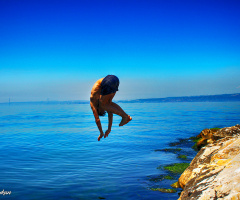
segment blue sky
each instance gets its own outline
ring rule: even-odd
[[[98,79],[110,74],[116,74],[120,80],[120,87],[115,99],[131,99],[176,96],[234,93],[240,93],[240,1],[226,0],[192,0],[186,1],[170,0],[166,1],[156,0],[67,0],[14,0],[0,0],[0,7],[0,102],[7,102],[9,97],[13,101],[35,101],[48,99],[53,100],[88,100],[92,85]]]

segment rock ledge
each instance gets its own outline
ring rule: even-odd
[[[219,129],[205,129],[196,137],[201,138],[197,144],[197,145],[202,147],[198,153],[192,161],[190,165],[184,172],[179,179],[179,184],[183,189],[179,200],[209,200],[214,199],[223,200],[240,200],[240,125]]]

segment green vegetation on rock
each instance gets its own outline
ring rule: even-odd
[[[176,188],[181,188],[181,187],[178,181],[176,182],[172,184],[171,183],[171,187]]]
[[[166,193],[174,193],[178,191],[174,189],[157,188],[149,188],[153,191],[158,191]]]
[[[202,139],[201,137],[190,137],[189,139],[196,143]]]
[[[167,175],[162,178],[169,180],[173,180],[175,178],[171,177],[173,176]]]
[[[195,144],[191,147],[195,150],[198,151],[199,149],[197,145],[197,143],[201,140],[203,139],[200,137],[192,137],[188,139],[192,140]]]
[[[185,155],[180,155],[176,158],[179,158],[185,160],[187,159],[187,156]]]
[[[214,128],[210,128],[210,130],[215,131],[217,131],[221,129],[221,128],[216,127]]]
[[[165,166],[164,169],[169,171],[173,173],[177,173],[180,174],[184,172],[186,168],[191,164],[187,163],[176,163],[174,164]]]
[[[191,147],[196,151],[198,151],[199,150],[197,146],[197,143],[196,143]]]

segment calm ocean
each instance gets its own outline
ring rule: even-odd
[[[195,136],[206,128],[233,126],[240,123],[240,102],[208,102],[196,103],[123,103],[119,104],[134,119],[124,127],[118,127],[121,118],[114,115],[112,131],[108,138],[97,141],[99,133],[89,104],[0,104],[0,199],[29,200],[86,200],[95,200],[104,198],[108,200],[160,200],[170,199],[174,200],[178,199],[178,193],[163,193],[149,189],[153,187],[170,188],[170,184],[178,180],[166,180],[158,182],[151,181],[149,177],[154,177],[168,174],[165,170],[156,168],[160,165],[182,162],[174,153],[153,150],[169,148],[169,143],[176,142],[180,139]],[[104,131],[107,127],[107,117],[101,118]],[[185,151],[192,151],[189,161],[195,156],[196,152],[186,147]],[[3,196],[3,190],[12,192]]]

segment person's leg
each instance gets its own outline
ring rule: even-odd
[[[106,95],[101,97],[101,98],[103,102],[101,103],[108,102],[109,103],[117,109],[121,111],[119,112],[125,113],[127,115],[121,107],[117,104],[113,102],[112,101],[112,100],[116,93],[111,93],[113,94]]]
[[[113,102],[109,103],[117,109],[124,113],[126,114],[124,115],[127,115],[123,109],[117,104]]]
[[[122,119],[119,125],[120,126],[122,126],[126,124],[130,121],[132,120],[132,118],[124,112],[124,110],[117,104],[113,102],[109,103],[117,109],[120,110],[127,115],[124,116],[126,117],[122,117]]]
[[[126,124],[132,120],[132,117],[129,115],[126,116],[128,117],[123,117],[119,125],[120,126],[122,126]]]
[[[118,105],[118,108],[115,104],[115,103],[112,102],[112,100],[115,95],[115,93],[111,93],[113,94],[104,95],[100,97],[100,101],[101,105],[103,108],[104,109],[108,112],[111,112],[118,115],[122,117],[127,117],[127,115],[121,108],[120,110]]]
[[[132,118],[124,112],[124,111],[120,106],[115,103],[112,102],[112,100],[115,95],[115,93],[112,93],[112,94],[100,96],[102,97],[100,99],[101,105],[107,112],[111,112],[118,115],[122,117],[122,119],[119,125],[120,126],[122,126],[126,124],[130,121],[132,120]]]

